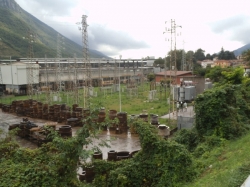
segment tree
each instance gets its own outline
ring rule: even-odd
[[[164,65],[165,59],[164,59],[160,57],[161,58],[156,59],[154,62],[154,66],[157,67],[164,67]]]
[[[200,48],[194,53],[194,55],[195,59],[199,61],[201,61],[205,59],[204,51],[205,53],[205,51]]]
[[[155,78],[155,74],[153,73],[149,73],[147,76],[148,81],[150,82],[154,80]]]
[[[230,68],[226,69],[229,71],[222,71],[222,75],[223,75],[225,80],[230,83],[235,84],[241,84],[243,82],[244,76],[244,69],[242,67],[238,67],[236,68]]]
[[[242,53],[243,60],[246,61],[249,66],[250,64],[250,49],[247,50]]]
[[[175,66],[175,54],[176,56],[176,60],[177,70],[181,70],[182,64],[183,50],[178,50],[174,51],[173,49],[172,54],[170,50],[168,53],[168,55],[166,59],[167,63],[168,70],[170,66],[170,58],[171,60],[171,66]],[[172,67],[170,68],[171,70],[172,68]]]
[[[214,66],[216,67],[210,68],[209,67],[208,71],[205,76],[208,78],[209,78],[214,82],[218,82],[222,81],[223,78],[222,73],[223,69],[219,66]]]
[[[206,55],[205,59],[210,60],[214,59],[213,58],[209,53],[207,54]]]
[[[222,60],[226,57],[225,56],[224,48],[222,47],[220,52],[218,56],[218,59]]]
[[[229,60],[236,59],[236,58],[233,52],[227,51],[229,50],[225,51],[224,51],[223,47],[222,47],[220,52],[218,56],[219,59],[222,60]]]
[[[212,60],[217,57],[218,57],[218,54],[214,53],[212,56]]]

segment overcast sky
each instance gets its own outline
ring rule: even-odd
[[[81,44],[81,34],[76,23],[81,21],[82,15],[87,15],[89,42],[89,47],[99,51],[113,58],[119,58],[119,54],[124,58],[139,58],[149,56],[164,57],[170,49],[169,34],[164,32],[166,27],[170,29],[169,24],[171,19],[175,20],[176,25],[183,27],[177,27],[176,45],[177,49],[194,50],[201,48],[207,53],[213,54],[220,51],[222,46],[226,50],[232,51],[246,44],[250,43],[250,0],[244,0],[177,0],[173,1],[165,0],[15,0],[22,8],[53,28],[69,39]]]

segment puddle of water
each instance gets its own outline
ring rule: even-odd
[[[93,140],[93,145],[88,146],[90,149],[90,147],[98,145],[98,143],[102,140],[107,140],[111,142],[107,143],[110,145],[110,148],[106,147],[100,147],[101,150],[103,154],[103,158],[107,160],[107,154],[110,150],[121,151],[127,151],[131,152],[140,149],[140,144],[138,135],[129,133],[115,134],[115,131],[103,131],[98,135],[99,139],[100,140],[97,139]],[[8,132],[8,129],[9,125],[14,124],[20,123],[23,119],[25,117],[21,117],[13,115],[14,114],[0,112],[0,127],[4,132]],[[16,137],[16,139],[20,146],[33,149],[38,147],[36,144],[30,141],[20,137]],[[44,125],[46,123],[51,123],[51,121],[39,119],[29,118],[30,121],[40,126]],[[81,127],[73,127],[72,130],[72,134],[75,135],[76,131]],[[61,124],[57,124],[57,129],[62,125],[66,125],[62,123]]]

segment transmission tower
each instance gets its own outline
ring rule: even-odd
[[[0,66],[0,84],[3,84],[2,73],[1,68],[1,64]]]
[[[46,103],[50,105],[51,103],[51,98],[50,94],[51,90],[50,89],[49,74],[49,66],[47,62],[47,57],[45,54],[45,70],[46,78],[45,82],[46,96]]]
[[[170,24],[170,28],[166,29],[166,32],[163,33],[170,33],[170,60],[169,64],[170,74],[170,84],[171,82],[172,71],[174,70],[174,72],[175,78],[174,83],[177,84],[177,62],[176,45],[176,28],[181,26],[176,25],[175,20],[171,19]],[[174,94],[175,96],[174,90],[174,86],[173,89],[173,106],[172,108],[174,113]],[[174,48],[174,54],[173,51],[173,46]],[[169,111],[170,113],[170,109],[169,107]],[[170,101],[170,98],[169,99]]]
[[[0,68],[0,84],[3,84],[2,74],[1,67]],[[2,39],[0,37],[0,45],[2,48]],[[2,50],[2,49],[1,48],[1,50]]]
[[[61,65],[60,60],[62,56],[62,51],[63,37],[58,34],[57,35],[57,54],[56,67],[55,71],[56,69],[56,90],[58,94],[59,97],[60,95],[61,90],[62,92],[62,83],[61,79],[62,73],[62,69]]]
[[[183,41],[183,45],[182,56],[182,71],[185,71],[186,69],[186,56],[184,48],[185,42],[186,41]]]
[[[83,65],[84,63],[86,73],[85,76],[84,80],[85,84],[84,103],[84,107],[89,109],[90,107],[90,89],[92,85],[91,72],[91,66],[89,56],[88,38],[88,34],[87,29],[88,26],[87,21],[87,17],[88,16],[84,15],[82,17],[82,23],[81,21],[82,26],[81,31],[82,29],[82,36],[83,54]]]
[[[191,51],[189,54],[188,67],[188,69],[190,72],[191,70],[193,74],[193,55]]]
[[[27,54],[29,62],[26,64],[27,70],[26,69],[27,75],[27,93],[32,100],[34,93],[34,92],[33,88],[35,79],[35,68],[36,70],[34,63],[32,61],[34,55],[33,52],[33,45],[35,37],[35,35],[29,30],[27,33],[27,38],[24,37],[24,39],[28,39],[29,46],[28,49],[28,54]]]
[[[102,86],[102,70],[101,59],[99,59],[99,63],[98,67],[99,73],[98,86],[100,90]]]
[[[73,67],[72,69],[73,66],[71,66],[70,59],[69,57],[68,60],[68,69],[67,67],[68,73],[68,79],[67,90],[68,92],[72,92],[73,81],[72,78],[72,71]]]
[[[76,54],[74,54],[74,63],[73,70],[74,74],[73,79],[72,90],[73,88],[73,96],[74,102],[75,104],[79,104],[79,90],[78,85],[79,87],[78,76],[78,69],[76,57]]]

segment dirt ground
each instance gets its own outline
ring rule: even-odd
[[[117,134],[116,135],[114,131],[102,131],[99,137],[100,140],[95,140],[93,141],[93,145],[88,146],[91,147],[94,145],[97,145],[99,141],[102,140],[110,140],[110,148],[106,147],[102,147],[100,148],[102,151],[104,160],[105,159],[107,159],[107,155],[108,151],[112,150],[119,151],[127,151],[131,152],[140,149],[140,142],[137,134],[132,134],[129,132],[127,133]],[[9,113],[4,113],[0,110],[0,127],[4,132],[8,132],[8,129],[9,125],[13,124],[17,124],[21,122],[24,117],[20,117]],[[28,140],[17,136],[16,139],[20,146],[33,149],[37,148],[36,144]],[[39,119],[29,118],[29,120],[39,126],[43,126],[46,122],[50,122],[52,121],[43,120]],[[80,127],[73,127],[72,130],[73,136],[76,132]],[[62,125],[66,125],[62,123],[56,126],[56,128],[58,128]]]

